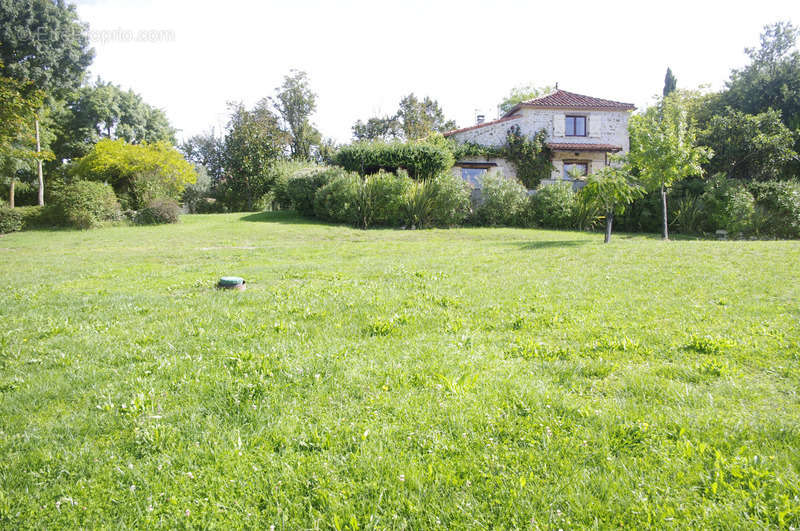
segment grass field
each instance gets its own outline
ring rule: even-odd
[[[469,229],[420,231],[362,230],[307,223],[286,214],[185,216],[179,225],[10,234],[0,238],[0,528],[124,527],[325,529],[526,528],[764,528],[800,526],[800,242],[660,241],[651,237],[618,235],[606,246],[599,234],[511,229]],[[245,277],[246,292],[218,292],[213,283],[226,273]]]

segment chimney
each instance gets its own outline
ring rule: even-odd
[[[485,119],[485,115],[481,114],[478,114],[476,118],[476,120],[477,124],[481,124],[484,123]]]

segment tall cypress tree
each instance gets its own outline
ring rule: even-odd
[[[666,73],[663,91],[663,96],[666,97],[676,89],[677,81],[676,77],[673,74],[670,68],[668,66]]]

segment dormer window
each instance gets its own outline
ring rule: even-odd
[[[586,137],[586,116],[573,116],[567,115],[565,118],[565,136],[573,136]]]

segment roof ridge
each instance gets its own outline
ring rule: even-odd
[[[500,123],[514,119],[517,119],[523,117],[520,115],[507,115],[501,117],[494,120],[488,121],[478,124],[448,131],[443,133],[443,136],[448,136],[459,133],[473,130],[478,129],[483,127]]]
[[[560,89],[557,89],[549,93],[529,100],[522,101],[509,110],[506,116],[510,116],[522,107],[563,108],[580,108],[594,110],[635,110],[634,104],[585,95]]]

